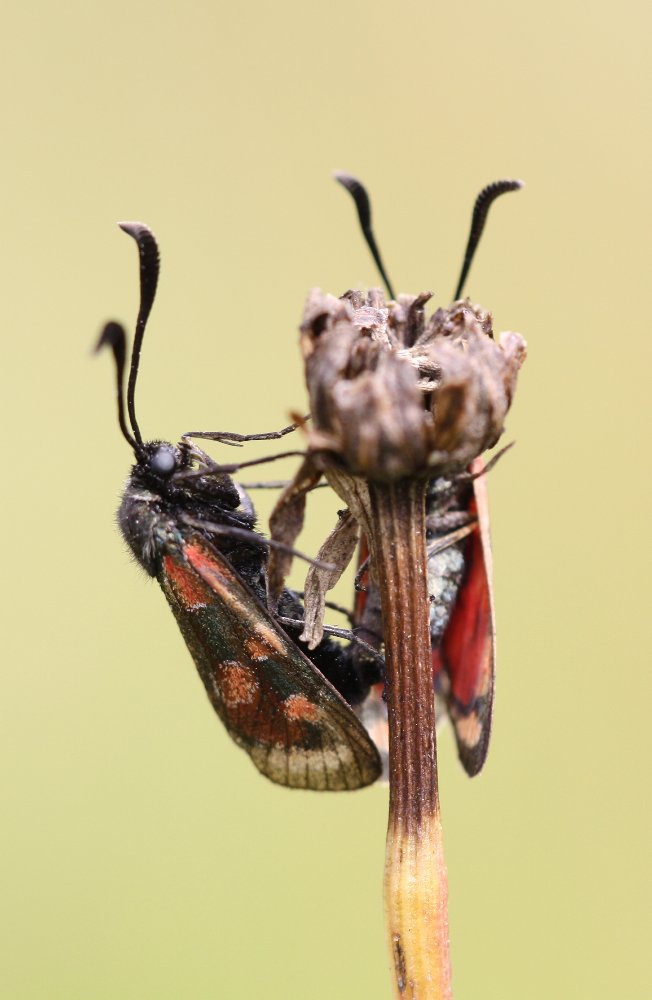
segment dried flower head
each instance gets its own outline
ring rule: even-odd
[[[513,396],[518,370],[525,356],[525,342],[519,334],[505,333],[494,341],[491,315],[467,301],[458,301],[449,309],[439,309],[426,321],[424,307],[431,294],[402,295],[387,303],[379,289],[367,293],[349,292],[339,300],[316,289],[308,297],[300,335],[314,427],[309,437],[310,450],[322,452],[351,474],[380,482],[414,476],[432,477],[434,466],[463,467],[498,441]]]

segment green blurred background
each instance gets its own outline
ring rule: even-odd
[[[164,257],[160,292],[145,347],[138,405],[144,435],[174,438],[191,428],[267,431],[306,406],[296,332],[306,291],[378,283],[347,196],[329,178],[334,167],[357,173],[372,190],[378,235],[394,282],[401,291],[435,290],[437,304],[447,304],[459,269],[473,198],[484,183],[501,176],[523,177],[527,188],[496,203],[468,285],[469,295],[494,311],[496,328],[522,331],[531,345],[505,438],[518,444],[490,475],[500,658],[494,738],[485,774],[470,783],[455,759],[450,731],[440,735],[442,801],[448,866],[456,1000],[650,997],[649,552],[644,546],[649,522],[650,270],[650,7],[640,3],[457,4],[349,2],[249,4],[120,1],[104,7],[74,0],[64,5],[28,3],[6,7],[3,20],[0,239],[3,341],[4,473],[1,913],[1,995],[9,1000],[105,1000],[390,998],[380,899],[387,801],[383,787],[341,796],[289,793],[264,782],[216,721],[161,592],[131,564],[112,519],[131,455],[116,426],[110,358],[89,355],[101,323],[112,316],[132,324],[137,304],[136,249],[114,225],[119,218],[143,218],[157,233]],[[313,502],[302,548],[315,551],[338,505],[323,493]],[[263,523],[272,497],[259,499]]]

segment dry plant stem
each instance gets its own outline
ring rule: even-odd
[[[375,527],[371,542],[381,595],[385,637],[389,731],[390,798],[385,871],[385,905],[396,997],[418,1000],[445,1000],[451,996],[447,902],[447,875],[444,860],[439,807],[434,706],[426,567],[425,483],[413,478],[389,483],[370,483],[371,522]]]

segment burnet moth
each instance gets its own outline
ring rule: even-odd
[[[255,530],[255,514],[248,495],[227,473],[250,463],[221,467],[186,437],[177,444],[143,440],[135,413],[135,393],[143,336],[155,296],[159,273],[159,251],[151,230],[142,223],[130,222],[119,225],[138,245],[140,270],[140,302],[125,394],[124,381],[127,351],[125,330],[113,320],[104,326],[97,348],[110,347],[116,366],[118,417],[121,431],[136,457],[116,516],[124,539],[139,565],[158,581],[173,612],[211,702],[233,740],[247,752],[260,772],[282,786],[320,790],[354,790],[376,781],[381,769],[378,751],[355,714],[338,691],[264,606],[266,542]],[[310,655],[345,691],[349,671],[340,647],[329,640]],[[303,612],[291,592],[284,591],[278,614],[295,620]],[[248,435],[205,434],[220,441],[245,441]],[[254,439],[282,436],[289,428],[278,433],[248,436]]]
[[[426,499],[427,565],[434,692],[439,704],[438,719],[447,714],[453,725],[460,761],[469,775],[476,775],[485,763],[490,735],[495,671],[495,631],[489,520],[485,475],[502,451],[486,465],[480,456],[457,468],[453,462],[429,480]],[[388,292],[390,307],[375,293],[348,292],[342,297],[348,318],[336,301],[316,294],[314,304],[309,298],[304,325],[307,358],[329,323],[353,330],[359,327],[371,331],[378,324],[378,337],[418,354],[419,345],[438,340],[462,343],[467,322],[482,330],[482,336],[493,339],[490,315],[460,297],[491,206],[497,196],[521,188],[521,181],[501,180],[484,187],[476,200],[463,265],[451,308],[439,310],[425,324],[423,307],[430,295],[396,297],[388,277],[371,226],[371,209],[368,194],[359,181],[343,173],[335,177],[353,196],[363,234]],[[368,563],[368,545],[363,535],[359,548],[354,620],[359,635],[380,650],[383,630],[379,591]],[[387,714],[381,682],[371,685],[368,696],[355,708],[385,758],[387,747]],[[500,389],[510,403],[515,373],[524,355],[525,345],[518,335],[506,335],[513,338],[514,370]],[[311,569],[306,586],[306,619],[319,620],[319,613],[314,613],[310,580],[320,575]],[[352,647],[349,652],[353,664],[364,664],[366,653]],[[433,369],[424,372],[424,380],[436,385],[441,373]],[[321,634],[318,626],[302,636],[311,642]],[[281,501],[274,516],[281,523],[284,516]],[[353,393],[352,383],[346,383],[347,391]],[[326,318],[331,309],[334,320]],[[322,397],[325,409],[330,404]]]

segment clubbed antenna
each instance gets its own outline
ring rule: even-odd
[[[159,274],[159,249],[155,238],[148,226],[139,222],[122,222],[117,225],[137,242],[139,254],[140,276],[140,301],[131,358],[127,394],[127,408],[130,422],[137,445],[142,445],[143,441],[135,415],[135,388],[137,379],[142,342],[146,325],[155,297]]]
[[[479,194],[474,205],[470,231],[462,268],[458,284],[452,301],[460,299],[477,248],[484,229],[490,206],[497,197],[507,192],[517,190],[524,186],[522,181],[516,180],[503,179],[490,183]]]
[[[120,427],[124,437],[137,454],[139,450],[138,443],[132,435],[127,424],[125,409],[124,386],[124,376],[126,356],[126,336],[124,328],[118,323],[110,320],[104,327],[95,349],[96,353],[105,347],[109,347],[112,351],[114,357],[116,372],[118,415]]]
[[[360,225],[365,239],[387,290],[390,299],[395,299],[395,294],[388,276],[385,270],[373,232],[371,222],[371,207],[368,194],[362,183],[354,177],[343,172],[336,172],[334,175],[336,179],[351,194],[357,209]]]

